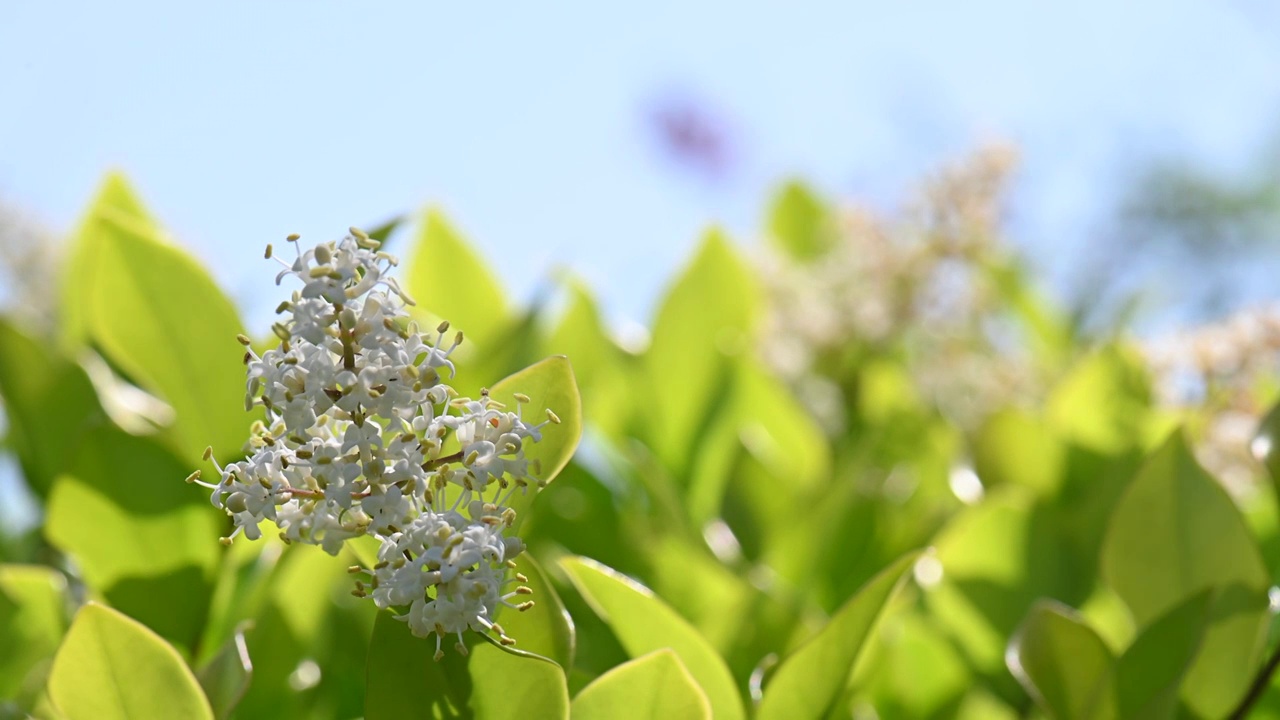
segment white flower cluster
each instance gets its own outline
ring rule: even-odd
[[[212,490],[212,503],[231,515],[236,529],[223,543],[241,533],[259,539],[264,520],[277,525],[282,541],[316,544],[335,556],[348,539],[367,534],[382,540],[377,564],[369,570],[369,587],[357,580],[355,595],[371,597],[380,608],[397,608],[416,636],[436,635],[436,659],[442,657],[441,638],[454,634],[463,653],[463,631],[495,632],[503,644],[513,642],[493,620],[500,605],[525,610],[534,603],[511,601],[531,591],[522,585],[504,593],[503,587],[527,580],[523,575],[505,578],[524,546],[510,531],[516,512],[506,506],[513,493],[539,486],[537,462],[524,457],[524,440],[540,441],[542,427],[559,419],[548,410],[545,422],[531,425],[520,413],[528,398],[518,394],[515,413],[484,393],[478,400],[458,397],[440,374],[455,371],[450,356],[463,340],[460,332],[446,345],[447,321],[431,337],[420,333],[404,308],[413,303],[388,274],[397,259],[379,250],[379,242],[353,227],[350,236],[300,252],[277,277],[296,276],[304,285],[276,310],[286,318],[272,327],[281,344],[258,357],[245,336],[247,375],[246,408],[265,407],[268,421],[255,423],[248,458],[222,467],[214,460],[221,477],[216,484],[199,481],[199,471],[188,479]]]

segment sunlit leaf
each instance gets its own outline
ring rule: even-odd
[[[649,412],[648,434],[651,446],[672,472],[679,472],[687,466],[698,429],[705,420],[718,391],[729,380],[725,372],[727,356],[737,354],[747,346],[760,301],[752,271],[721,231],[708,231],[692,261],[668,291],[654,321],[652,342],[645,356],[648,391],[643,401]]]
[[[24,701],[33,699],[43,684],[43,677],[62,637],[66,624],[64,613],[66,579],[61,573],[49,568],[31,565],[0,565],[0,648],[5,648],[0,654],[0,698],[14,698]]]
[[[213,574],[222,550],[216,539],[223,530],[218,513],[208,505],[208,492],[182,482],[190,467],[152,439],[132,436],[111,427],[99,427],[85,436],[74,468],[55,482],[49,501],[44,532],[49,541],[74,559],[88,585],[103,594],[113,606],[141,621],[172,642],[189,649],[195,646],[207,613]]]
[[[733,379],[729,397],[716,416],[713,427],[708,428],[698,452],[688,494],[688,510],[695,523],[702,524],[719,515],[721,502],[732,472],[729,455],[741,445],[768,471],[777,478],[776,492],[791,498],[806,500],[828,478],[831,463],[830,450],[825,440],[821,426],[788,390],[783,382],[757,363],[744,358],[732,364]],[[776,512],[778,506],[774,503],[764,512]]]
[[[757,715],[761,720],[824,717],[845,686],[860,652],[884,606],[902,582],[919,555],[911,554],[898,560],[885,569],[860,590],[832,617],[819,634],[786,658],[765,685],[765,692]]]
[[[177,413],[176,430],[182,453],[194,463],[209,444],[220,454],[234,454],[242,446],[251,418],[244,410],[243,348],[234,339],[243,331],[235,309],[202,266],[182,250],[166,241],[154,226],[121,209],[133,202],[123,179],[113,175],[90,210],[75,241],[67,299],[67,312],[82,319],[85,333],[119,367],[133,379],[168,402]]]
[[[1118,717],[1124,720],[1172,717],[1178,704],[1179,687],[1185,680],[1205,636],[1212,604],[1212,591],[1206,591],[1192,596],[1153,620],[1118,661],[1112,683]],[[1224,712],[1209,717],[1224,717]]]
[[[1267,590],[1271,583],[1266,565],[1241,515],[1224,489],[1200,468],[1179,431],[1153,453],[1116,506],[1103,548],[1102,573],[1107,581],[1126,602],[1140,628],[1169,611],[1171,607],[1212,587],[1222,591],[1213,599],[1210,624],[1200,654],[1187,676],[1184,698],[1197,712],[1210,717],[1221,716],[1233,706],[1248,684],[1260,650],[1267,617]]]
[[[1117,452],[1143,443],[1148,439],[1152,421],[1150,414],[1151,390],[1143,361],[1127,348],[1113,344],[1103,348],[1082,359],[1053,390],[1047,402],[1047,415],[1055,427],[1066,437],[1086,447],[1103,452]]]
[[[567,465],[577,448],[582,435],[583,424],[581,400],[573,370],[568,358],[561,356],[547,358],[505,378],[490,388],[490,397],[503,403],[512,409],[521,407],[522,416],[532,423],[541,423],[548,419],[547,410],[552,411],[560,422],[547,424],[542,429],[542,439],[535,443],[526,440],[525,456],[541,464],[538,480],[549,482]],[[510,505],[517,511],[517,525],[523,522],[535,495],[532,488],[527,494],[516,493]],[[522,405],[515,400],[516,393],[527,395],[531,402]]]
[[[543,341],[545,355],[565,355],[571,359],[583,397],[584,417],[591,426],[610,436],[615,436],[622,432],[635,409],[631,397],[634,368],[627,367],[637,360],[620,349],[609,336],[597,303],[583,283],[573,278],[563,281],[567,304],[563,313]]]
[[[110,608],[90,602],[76,616],[55,658],[49,680],[49,692],[54,703],[69,720],[168,720],[172,718],[213,719],[213,713],[197,681],[175,650],[142,624]]]
[[[38,496],[46,498],[54,478],[74,457],[81,435],[87,426],[104,421],[94,388],[81,367],[0,318],[0,391],[8,424],[9,443],[20,460],[27,483]]]
[[[379,612],[368,654],[365,720],[414,720],[420,718],[475,718],[479,720],[522,720],[526,718],[569,718],[569,699],[564,672],[553,662],[541,657],[501,648],[472,633],[467,633],[468,656],[446,643],[446,655],[439,661],[433,660],[435,640],[414,637],[405,623],[398,621],[388,612]]]
[[[517,649],[552,659],[567,672],[572,668],[575,645],[575,630],[573,622],[558,594],[539,563],[528,553],[523,553],[516,561],[518,568],[528,579],[524,584],[534,591],[529,597],[537,604],[532,608],[521,613],[508,608],[502,609],[497,618],[509,636],[517,640]]]
[[[596,679],[575,697],[571,705],[571,719],[576,720],[707,720],[712,719],[711,706],[706,696],[675,653],[669,650],[659,650],[623,664]]]
[[[818,196],[807,186],[799,181],[791,181],[782,187],[775,197],[769,212],[767,224],[771,241],[793,257],[800,260],[813,260],[828,251],[838,238],[832,215]]]
[[[561,560],[561,565],[584,598],[609,625],[630,656],[636,657],[667,648],[675,652],[706,694],[716,718],[734,720],[744,717],[744,709],[732,677],[723,660],[698,632],[648,589],[632,580],[586,558],[570,557]]]
[[[445,218],[442,211],[430,208],[423,217],[404,278],[406,290],[422,309],[441,319],[448,320],[454,329],[463,331],[482,352],[492,344],[500,342],[499,335],[510,322],[508,303],[499,280],[472,246]]]
[[[1087,720],[1095,717],[1095,709],[1108,700],[1101,697],[1106,692],[1115,659],[1101,637],[1075,613],[1068,608],[1052,601],[1043,601],[1035,605],[1011,642],[1007,658],[1009,669],[1049,716],[1058,720]]]
[[[975,470],[984,484],[992,487],[1004,484],[1015,484],[1028,487],[1040,493],[1051,494],[1057,491],[1063,479],[1066,450],[1061,441],[1040,418],[1024,411],[1007,409],[992,415],[985,420],[973,440],[973,449]]]
[[[1034,603],[1043,596],[1067,601],[1072,579],[1061,552],[1060,539],[1051,525],[1040,516],[1043,512],[1022,488],[1009,487],[956,515],[936,539],[936,563],[926,558],[927,576],[937,573],[932,582],[925,582],[925,599],[928,607],[969,657],[973,667],[992,677],[1008,678],[1004,663],[1007,642]],[[1010,677],[1007,691],[1020,691]]]

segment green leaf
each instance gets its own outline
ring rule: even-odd
[[[1260,652],[1267,618],[1267,590],[1271,584],[1264,560],[1240,513],[1223,488],[1203,471],[1194,459],[1182,433],[1178,431],[1151,455],[1115,508],[1103,548],[1101,574],[1128,606],[1140,628],[1169,611],[1171,607],[1213,587],[1222,591],[1213,603],[1212,620],[1202,651],[1188,675],[1183,697],[1194,710],[1207,717],[1223,716],[1245,691]]]
[[[572,367],[567,357],[555,356],[540,361],[503,379],[490,388],[490,397],[504,403],[510,408],[517,408],[515,393],[523,393],[532,400],[521,408],[522,416],[531,422],[538,423],[546,419],[548,410],[554,412],[560,422],[547,424],[542,430],[542,439],[536,443],[526,441],[525,456],[542,464],[539,480],[550,483],[570,461],[581,439],[583,426],[581,400]],[[517,527],[522,524],[535,495],[531,488],[527,493],[514,495],[510,504],[517,512]]]
[[[820,491],[830,474],[831,452],[820,425],[787,389],[785,383],[755,361],[743,358],[734,363],[731,394],[700,447],[689,489],[688,510],[695,523],[701,525],[720,515],[725,488],[731,478],[733,469],[728,461],[740,444],[777,479],[776,492],[798,501],[807,501],[815,491]],[[766,514],[776,509],[776,504],[769,510],[761,509]]]
[[[800,260],[812,260],[826,253],[836,241],[837,237],[831,215],[823,202],[808,186],[798,181],[791,181],[782,187],[774,199],[768,218],[768,228],[771,241],[793,257]]]
[[[94,388],[82,368],[0,318],[0,395],[4,400],[4,411],[8,420],[9,444],[18,456],[27,483],[36,495],[45,500],[57,474],[64,470],[74,454],[82,433],[88,425],[104,421]]]
[[[1270,477],[1276,498],[1280,500],[1280,403],[1276,403],[1260,423],[1250,448],[1264,464]]]
[[[1117,663],[1113,684],[1118,717],[1127,720],[1173,717],[1178,702],[1179,688],[1193,663],[1205,635],[1212,603],[1212,591],[1205,591],[1190,597],[1156,619],[1139,635]],[[1205,717],[1225,717],[1224,713]]]
[[[42,686],[48,660],[53,657],[65,628],[64,610],[66,581],[62,574],[50,568],[31,565],[0,565],[0,647],[5,649],[0,655],[0,698],[15,698],[24,704],[35,697]]]
[[[1040,417],[1026,411],[1009,408],[994,413],[984,421],[973,440],[974,469],[987,487],[1009,484],[1025,486],[1047,496],[1054,495],[1062,485],[1067,452],[1062,442]]]
[[[375,623],[367,664],[365,707],[365,720],[415,720],[421,718],[475,718],[479,720],[538,718],[568,718],[569,700],[564,672],[553,662],[541,657],[502,648],[473,633],[467,633],[468,656],[464,656],[453,647],[446,647],[445,656],[438,662],[432,659],[435,649],[434,639],[414,638],[405,623],[398,621],[388,612],[380,612]]]
[[[1052,391],[1047,401],[1047,417],[1063,436],[1093,450],[1106,453],[1115,453],[1144,444],[1151,430],[1152,420],[1150,412],[1151,392],[1144,362],[1133,352],[1119,345],[1111,345],[1103,348],[1082,359]]]
[[[1085,621],[1069,608],[1051,600],[1044,600],[1034,606],[1011,642],[1006,659],[1011,672],[1052,719],[1069,720],[1094,718],[1116,660],[1103,640]]]
[[[91,339],[88,314],[91,309],[85,301],[86,286],[92,284],[98,272],[97,266],[108,243],[101,240],[128,231],[120,229],[121,223],[151,235],[161,233],[160,228],[149,215],[123,175],[112,171],[105,176],[95,198],[72,239],[70,251],[66,259],[65,274],[61,284],[61,343],[65,351],[74,351]]]
[[[91,209],[74,246],[71,281],[67,297],[69,314],[82,320],[89,339],[136,382],[166,400],[176,412],[176,437],[183,454],[194,463],[210,444],[221,454],[238,452],[246,438],[250,419],[243,406],[244,387],[243,348],[234,340],[242,330],[235,308],[197,261],[165,240],[155,227],[120,209],[120,205],[136,204],[120,177],[111,177]]]
[[[882,609],[894,594],[918,557],[918,553],[912,553],[898,560],[883,570],[843,605],[818,634],[785,659],[767,684],[757,717],[763,720],[797,718],[823,718],[843,691],[861,650],[870,636]]]
[[[569,278],[562,281],[566,299],[565,310],[542,343],[544,355],[562,354],[571,358],[583,397],[584,415],[596,429],[611,437],[616,437],[624,431],[635,405],[631,399],[633,374],[626,365],[636,360],[617,346],[609,335],[597,304],[587,287],[580,280]]]
[[[103,593],[112,605],[143,622],[173,642],[189,649],[196,645],[209,606],[213,575],[223,550],[215,538],[224,531],[219,513],[208,505],[208,492],[182,482],[189,467],[152,439],[129,435],[115,428],[103,426],[85,435],[73,472],[57,479],[50,496],[44,533],[51,543],[74,558],[88,586]]]
[[[571,703],[571,719],[578,720],[711,720],[711,703],[675,653],[669,650],[659,650],[618,666],[598,678],[582,690]]]
[[[213,720],[213,713],[195,678],[174,649],[140,623],[108,607],[92,603],[80,608],[55,658],[49,680],[49,692],[54,703],[69,720],[136,720],[184,718]]]
[[[717,719],[736,720],[744,717],[744,709],[733,679],[724,661],[694,628],[644,586],[590,559],[581,557],[568,557],[559,561],[574,585],[601,618],[608,624],[630,656],[637,657],[667,647],[676,653],[707,695]]]
[[[708,231],[695,257],[668,292],[654,321],[652,342],[645,356],[648,390],[645,402],[650,409],[649,444],[671,472],[679,474],[688,464],[700,427],[711,409],[718,388],[725,382],[726,356],[738,354],[750,345],[753,326],[760,300],[752,270],[720,230]]]
[[[455,329],[463,331],[472,345],[471,350],[488,351],[489,346],[498,344],[500,334],[510,322],[510,311],[501,283],[466,239],[450,225],[438,209],[430,209],[425,213],[405,276],[407,292],[421,308],[438,318],[448,320]]]
[[[198,681],[209,700],[216,717],[221,720],[229,717],[245,694],[252,680],[253,668],[243,632],[238,631],[197,674]]]
[[[1012,693],[1020,692],[1005,671],[1005,653],[1008,641],[1038,598],[1049,597],[1069,600],[1068,586],[1073,579],[1061,551],[1062,538],[1023,488],[1007,487],[988,495],[985,500],[958,513],[936,538],[937,558],[942,574],[938,583],[925,583],[925,600],[929,609],[967,655],[973,668],[992,677],[1008,678],[1006,689]]]
[[[575,646],[575,630],[573,622],[561,599],[540,565],[529,552],[520,555],[516,562],[527,579],[524,584],[534,591],[530,597],[536,603],[534,607],[523,612],[502,608],[497,617],[508,635],[517,641],[517,649],[551,659],[568,673],[572,669]]]

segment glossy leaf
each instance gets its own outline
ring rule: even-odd
[[[575,626],[561,599],[541,566],[530,553],[525,552],[516,559],[517,567],[528,579],[524,584],[534,591],[529,597],[535,602],[535,606],[521,613],[507,607],[500,610],[497,618],[508,634],[517,641],[516,649],[551,659],[567,672],[572,669],[575,646]]]
[[[117,611],[95,603],[80,608],[55,658],[49,680],[49,691],[52,701],[69,720],[138,720],[182,718],[213,720],[213,713],[197,681],[175,650],[143,625]]]
[[[547,410],[554,412],[560,422],[547,424],[542,430],[542,439],[536,443],[526,440],[525,451],[527,457],[542,464],[538,480],[551,482],[570,461],[580,442],[583,428],[582,407],[575,376],[568,358],[561,356],[547,358],[505,378],[490,388],[490,396],[513,409],[519,405],[515,398],[515,393],[524,393],[531,400],[521,408],[522,416],[535,424],[547,420]],[[536,493],[532,487],[527,493],[514,495],[510,504],[517,512],[516,527],[524,522]]]
[[[846,602],[817,635],[786,658],[765,685],[764,694],[757,716],[762,720],[824,717],[844,689],[859,654],[872,632],[883,608],[900,586],[919,555],[913,553],[898,560],[883,570]]]
[[[8,422],[9,444],[18,456],[28,485],[40,498],[46,498],[56,475],[63,471],[74,456],[82,434],[88,425],[105,422],[94,388],[82,368],[36,339],[25,334],[8,322],[0,318],[0,392]]]
[[[1188,676],[1184,695],[1189,705],[1204,716],[1220,716],[1228,712],[1246,688],[1260,650],[1267,617],[1266,604],[1270,577],[1260,552],[1237,508],[1223,488],[1200,468],[1179,431],[1152,454],[1116,506],[1103,548],[1102,575],[1129,607],[1140,628],[1187,599],[1211,587],[1222,590],[1213,605],[1211,625],[1204,639],[1204,648]]]
[[[571,720],[712,720],[711,706],[706,696],[675,653],[670,650],[659,650],[618,666],[598,678],[582,690],[573,700],[571,706]]]
[[[448,320],[454,329],[463,331],[473,345],[483,353],[490,344],[498,343],[500,333],[510,322],[508,303],[500,282],[471,244],[449,223],[439,209],[429,209],[422,220],[404,282],[407,291],[421,309],[440,319]]]
[[[661,649],[669,649],[675,652],[706,694],[717,719],[735,720],[744,717],[744,710],[733,679],[724,661],[693,627],[646,587],[590,559],[579,557],[561,559],[561,566],[568,574],[574,585],[596,612],[610,627],[630,656],[634,658]]]
[[[221,455],[236,453],[244,442],[251,419],[243,407],[244,386],[243,349],[234,339],[242,330],[235,308],[197,261],[167,241],[153,226],[119,209],[129,192],[122,179],[113,176],[92,208],[75,243],[68,311],[83,319],[88,338],[102,349],[111,361],[146,389],[162,397],[177,412],[176,432],[180,449],[191,462],[195,462],[210,444]]]
[[[464,656],[446,642],[446,655],[438,662],[432,659],[435,649],[434,639],[415,638],[406,625],[385,611],[378,614],[368,655],[365,720],[414,720],[420,718],[475,718],[479,720],[519,720],[525,718],[569,718],[569,700],[564,672],[553,662],[544,658],[502,648],[481,638],[474,633],[467,633],[468,656]]]
[[[719,388],[727,382],[726,357],[738,353],[748,345],[760,300],[752,270],[720,230],[708,231],[692,261],[669,290],[654,321],[652,342],[645,356],[648,390],[644,402],[649,411],[649,444],[672,472],[678,473],[688,465],[698,428],[706,419]]]
[[[223,550],[216,540],[224,532],[218,512],[208,505],[208,492],[181,481],[191,469],[153,439],[132,436],[110,427],[100,427],[85,436],[74,469],[56,481],[50,497],[44,534],[52,544],[73,557],[86,583],[115,606],[177,644],[191,649],[197,642],[209,605],[213,573]]]
[[[50,568],[32,565],[0,565],[0,648],[5,648],[0,654],[0,698],[15,698],[21,701],[33,699],[43,684],[43,677],[63,635],[66,625],[64,611],[66,580],[62,574]]]
[[[1116,660],[1100,636],[1072,610],[1054,601],[1042,601],[1033,607],[1011,642],[1006,660],[1011,672],[1050,717],[1059,720],[1086,720],[1096,717],[1095,709],[1110,699],[1103,697]]]

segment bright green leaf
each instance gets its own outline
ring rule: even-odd
[[[1153,620],[1118,661],[1115,671],[1113,685],[1118,716],[1124,720],[1140,720],[1173,717],[1178,701],[1179,687],[1188,673],[1205,636],[1212,600],[1212,591],[1206,591],[1192,596]],[[1210,717],[1224,717],[1225,712]]]
[[[1204,648],[1188,675],[1184,697],[1196,711],[1207,717],[1221,716],[1231,708],[1246,688],[1260,651],[1267,617],[1267,590],[1271,583],[1263,558],[1243,519],[1225,490],[1199,467],[1180,431],[1152,454],[1116,506],[1103,547],[1102,575],[1129,606],[1139,627],[1143,627],[1188,598],[1212,587],[1222,590],[1213,605],[1211,625],[1204,639]]]
[[[536,603],[531,609],[521,612],[506,608],[500,609],[497,619],[510,637],[517,641],[516,649],[551,659],[568,672],[572,669],[575,646],[575,630],[573,622],[561,599],[540,565],[528,552],[520,555],[516,562],[519,570],[528,579],[524,584],[534,591],[529,597]]]
[[[50,568],[32,565],[0,565],[0,648],[5,648],[0,654],[0,698],[33,699],[43,685],[43,675],[48,670],[47,661],[53,657],[65,628],[64,608],[66,581],[62,574]]]
[[[973,440],[974,469],[988,488],[1008,483],[1024,486],[1046,495],[1051,495],[1057,491],[1063,480],[1066,449],[1061,441],[1041,418],[1025,411],[1010,408],[994,413],[985,420]]]
[[[376,620],[367,663],[365,707],[365,720],[412,720],[431,718],[475,718],[479,720],[521,720],[525,718],[568,718],[569,698],[564,672],[553,662],[544,658],[498,647],[473,633],[467,633],[468,656],[464,656],[446,642],[444,658],[434,661],[435,640],[413,637],[405,623],[398,621],[388,612],[379,612]]]
[[[768,227],[770,240],[793,257],[800,260],[812,260],[826,253],[838,239],[832,216],[822,201],[809,187],[798,181],[791,181],[782,187],[773,201],[768,218]]]
[[[870,635],[883,608],[899,587],[919,555],[913,553],[896,561],[877,575],[844,604],[817,635],[785,659],[765,686],[765,691],[757,717],[762,720],[816,718],[824,717],[843,690],[861,650]]]
[[[35,339],[26,335],[9,323],[0,319],[0,390],[8,423],[9,443],[18,457],[28,484],[39,497],[46,498],[55,476],[63,470],[74,456],[81,434],[88,425],[104,421],[95,390],[82,368]]]
[[[630,394],[633,374],[626,365],[636,360],[616,345],[608,333],[596,301],[581,281],[570,277],[562,282],[568,305],[543,342],[543,355],[564,355],[571,358],[583,397],[584,415],[591,425],[611,437],[619,435],[624,430],[633,410]]]
[[[139,384],[166,400],[177,413],[176,432],[182,453],[193,463],[210,444],[220,454],[235,453],[243,445],[251,419],[243,407],[244,388],[243,349],[234,339],[242,330],[235,308],[200,264],[180,249],[166,242],[153,226],[120,209],[128,190],[121,178],[112,177],[91,209],[75,243],[70,286],[67,291],[68,313],[83,319],[88,338],[100,347],[113,362]]]
[[[1059,536],[1048,522],[1039,517],[1043,512],[1023,488],[1007,487],[956,515],[935,540],[941,574],[939,582],[926,584],[925,603],[981,673],[1006,677],[1004,657],[1009,640],[1031,606],[1041,597],[1068,599],[1064,590],[1072,580],[1061,552]],[[1010,677],[1008,690],[1018,692]]]
[[[85,435],[74,468],[55,482],[49,501],[44,532],[52,544],[73,557],[86,583],[119,609],[140,620],[176,644],[192,649],[199,636],[209,605],[213,575],[222,550],[216,539],[223,530],[219,514],[208,503],[207,491],[182,482],[190,467],[152,439],[133,436],[111,427],[100,427]]]
[[[731,456],[741,444],[767,470],[778,479],[777,492],[798,500],[805,500],[829,478],[832,455],[820,425],[787,389],[786,384],[757,363],[744,358],[733,365],[733,382],[730,395],[700,447],[689,489],[688,510],[695,523],[701,525],[719,515],[726,486],[732,475]]]
[[[49,692],[54,703],[69,720],[137,720],[182,718],[213,720],[213,713],[195,678],[174,649],[140,623],[110,608],[90,602],[80,610],[55,658],[49,680]]]
[[[733,679],[724,661],[694,628],[644,586],[588,558],[570,557],[561,560],[561,564],[578,590],[597,613],[606,621],[630,656],[637,657],[667,647],[676,653],[707,695],[717,720],[736,720],[744,717],[744,710]]]
[[[454,329],[463,331],[471,343],[482,352],[499,341],[499,335],[510,322],[508,303],[500,282],[476,251],[458,231],[450,225],[438,209],[429,209],[424,216],[405,277],[407,292],[423,310],[438,318],[448,320]]]
[[[749,345],[760,299],[752,269],[722,233],[714,229],[707,233],[694,258],[665,296],[654,323],[652,342],[645,356],[648,390],[644,403],[650,409],[649,444],[670,470],[679,474],[689,462],[699,428],[706,419],[719,390],[728,380],[725,357],[738,354]]]
[[[1052,391],[1047,402],[1047,417],[1062,435],[1088,448],[1105,453],[1113,453],[1144,444],[1148,438],[1152,421],[1150,413],[1151,391],[1143,360],[1127,348],[1117,345],[1102,348],[1079,361]]]
[[[1100,636],[1072,610],[1053,601],[1042,601],[1033,607],[1012,641],[1006,658],[1010,670],[1028,692],[1052,718],[1060,720],[1087,720],[1093,717],[1114,666],[1115,659]]]
[[[158,235],[161,231],[157,223],[149,215],[123,175],[117,171],[107,174],[71,242],[71,247],[66,259],[65,272],[61,285],[62,306],[61,311],[61,341],[64,349],[72,352],[91,340],[89,312],[91,308],[86,302],[86,288],[94,283],[103,254],[110,245],[110,241],[104,242],[102,238],[111,238],[135,228],[148,235]]]
[[[1251,444],[1250,449],[1259,456],[1266,468],[1271,479],[1276,498],[1280,500],[1280,403],[1277,403],[1267,414],[1262,421]]]
[[[675,653],[669,650],[659,650],[618,666],[598,678],[581,691],[571,704],[571,719],[578,720],[708,720],[712,718],[710,704],[706,696]]]
[[[571,364],[564,355],[547,358],[505,378],[490,388],[490,397],[504,403],[510,408],[517,408],[516,393],[527,395],[531,401],[521,407],[522,416],[530,422],[538,423],[548,419],[547,410],[553,412],[560,422],[547,424],[542,430],[542,439],[536,443],[526,441],[525,456],[542,464],[538,479],[551,482],[568,463],[576,450],[582,435],[583,422],[581,400]],[[528,493],[514,495],[510,506],[517,510],[517,523],[522,523],[527,509],[535,496],[531,488]]]

